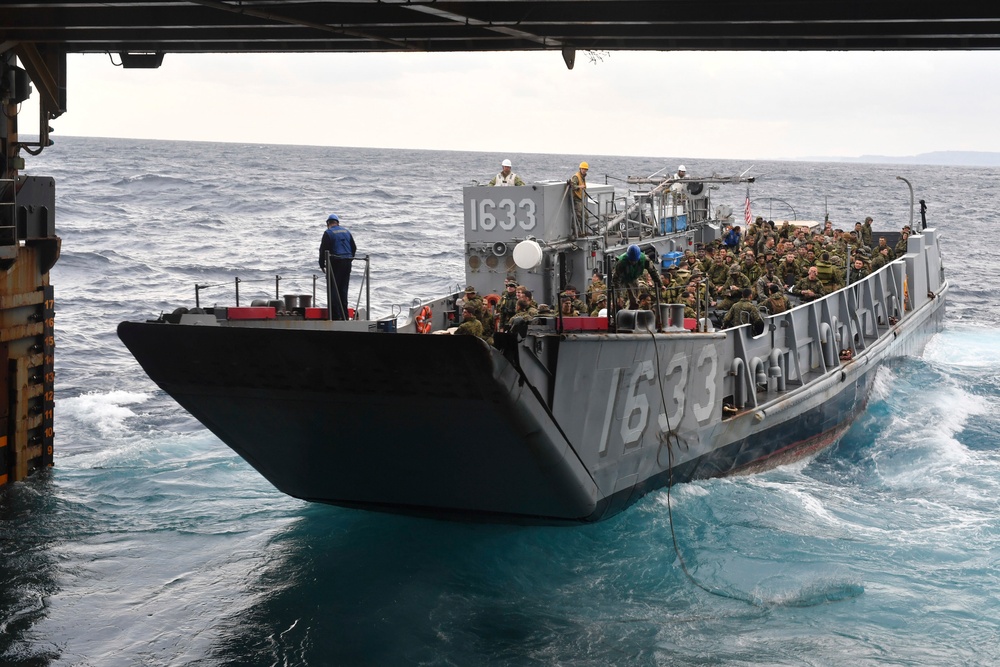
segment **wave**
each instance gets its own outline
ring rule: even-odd
[[[950,328],[932,338],[925,349],[923,356],[924,359],[940,367],[972,368],[1000,370],[1000,329],[977,327]]]
[[[140,191],[151,191],[181,187],[189,187],[194,184],[190,179],[147,173],[123,177],[113,184],[114,186],[127,188]]]
[[[149,394],[123,390],[116,390],[107,392],[93,392],[58,400],[59,417],[74,420],[94,430],[104,437],[120,435],[124,430],[124,422],[137,416],[130,406],[142,405],[150,399]]]

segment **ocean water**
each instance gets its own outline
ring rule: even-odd
[[[582,157],[591,163],[591,182],[676,168],[679,158],[527,155],[65,138],[29,163],[27,172],[57,178],[57,228],[63,255],[51,273],[56,295],[56,466],[0,492],[0,665],[434,665],[993,665],[1000,662],[1000,425],[995,408],[1000,392],[1000,301],[992,281],[1000,256],[996,242],[1000,169],[781,162],[742,163],[682,157],[691,173],[738,173],[753,166],[755,214],[832,220],[845,227],[872,214],[876,230],[897,230],[909,220],[908,179],[928,205],[928,218],[947,238],[946,265],[951,287],[947,328],[931,340],[923,355],[880,369],[869,409],[836,445],[809,460],[758,475],[696,482],[649,495],[628,511],[599,525],[558,528],[465,525],[381,515],[302,503],[276,491],[148,380],[115,336],[116,323],[193,305],[195,283],[218,285],[202,292],[203,303],[230,303],[234,276],[242,277],[241,300],[273,293],[276,274],[284,291],[309,292],[326,215],[336,211],[372,260],[373,308],[378,314],[462,284],[461,186],[489,179],[503,156],[528,180],[566,179]],[[715,200],[740,210],[745,192],[737,188]]]

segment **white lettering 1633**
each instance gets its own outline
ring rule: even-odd
[[[693,369],[688,367],[692,360],[687,352],[677,352],[661,370],[665,384],[669,378],[675,378],[672,391],[665,397],[668,409],[674,404],[669,414],[662,412],[661,400],[657,389],[655,393],[656,423],[660,432],[666,432],[671,428],[676,428],[683,418],[689,393],[688,382],[699,383],[698,387],[692,390],[691,413],[697,422],[702,423],[711,418],[715,402],[716,387],[715,380],[718,363],[717,351],[713,345],[704,345],[698,354]],[[622,388],[625,394],[621,410],[620,433],[621,440],[626,448],[639,446],[643,434],[649,423],[651,399],[646,394],[656,388],[656,370],[651,360],[645,360],[635,365]],[[623,371],[628,369],[616,368],[612,372],[607,411],[605,416],[601,441],[598,453],[604,455],[607,450],[615,408],[618,403],[619,386]]]
[[[516,226],[525,231],[532,231],[537,226],[536,213],[536,204],[532,199],[526,198],[516,202],[508,197],[496,202],[490,199],[477,200],[470,198],[470,217],[471,231],[493,231],[498,225],[501,230],[512,231]]]

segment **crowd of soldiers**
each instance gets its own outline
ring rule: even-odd
[[[778,314],[798,304],[812,301],[864,278],[906,252],[910,228],[905,226],[895,247],[873,233],[871,216],[856,224],[850,231],[835,228],[829,220],[819,231],[787,222],[779,226],[758,217],[746,230],[742,230],[737,244],[728,246],[718,241],[687,251],[659,275],[653,263],[645,256],[634,258],[627,252],[618,259],[611,279],[617,308],[652,308],[659,289],[659,303],[684,304],[686,318],[709,316],[722,329],[750,322],[759,331],[763,326],[762,314]]]
[[[798,304],[812,301],[860,280],[905,253],[910,227],[903,228],[900,240],[894,247],[873,233],[871,216],[855,224],[853,230],[845,231],[827,221],[820,231],[786,222],[778,226],[759,217],[740,233],[738,244],[728,246],[718,241],[689,250],[661,272],[656,263],[636,246],[631,246],[617,259],[611,273],[611,295],[601,275],[595,272],[583,296],[573,284],[566,285],[556,306],[536,303],[530,290],[508,277],[503,294],[484,300],[470,285],[460,302],[462,321],[455,333],[477,335],[492,344],[494,333],[508,331],[518,323],[549,314],[606,316],[612,296],[614,309],[653,309],[656,303],[685,304],[685,318],[710,317],[721,329],[750,322],[758,333],[763,327],[763,314],[779,314]]]
[[[533,297],[532,291],[509,277],[505,282],[505,288],[503,294],[481,297],[472,286],[467,287],[458,304],[461,315],[461,321],[454,333],[458,335],[475,335],[492,344],[495,332],[508,332],[520,322],[528,322],[536,317],[557,314],[549,304],[539,304]],[[576,287],[569,284],[561,294],[558,312],[564,316],[598,315],[599,308],[590,309],[581,298]],[[594,296],[593,303],[599,305],[606,303],[603,283],[596,275],[594,282],[588,290],[586,302],[591,302],[591,294],[599,285],[600,293]]]

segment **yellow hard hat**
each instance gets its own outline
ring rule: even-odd
[[[589,169],[589,165],[588,163],[584,161],[585,162],[581,162],[579,166],[580,169]]]

